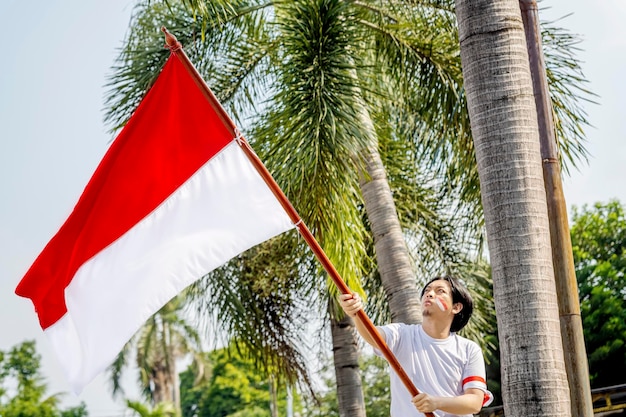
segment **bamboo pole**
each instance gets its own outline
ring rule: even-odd
[[[551,102],[549,94],[541,40],[541,34],[536,0],[519,0],[524,25],[539,127],[541,154],[547,201],[551,240],[553,265],[557,290],[562,341],[571,399],[572,416],[593,417],[593,406],[591,394],[587,358],[586,354],[571,242],[566,205],[563,191]]]
[[[165,34],[167,48],[178,57],[194,80],[200,90],[217,112],[224,124],[231,132],[250,161],[273,193],[317,258],[342,294],[353,294],[343,280],[295,209],[262,162],[247,142],[189,59],[174,35],[168,32],[166,27],[160,28]],[[398,361],[384,341],[378,331],[364,311],[360,310],[356,317],[361,321],[378,348],[404,384],[412,397],[420,393],[417,389]],[[424,413],[428,417],[435,417],[433,413]]]

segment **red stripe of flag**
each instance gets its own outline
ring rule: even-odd
[[[32,265],[16,289],[18,295],[31,298],[39,317],[40,325],[45,329],[60,319],[67,312],[64,291],[81,265],[112,243],[150,213],[225,145],[233,140],[232,134],[222,123],[218,115],[197,87],[177,57],[173,54],[164,67],[156,82],[104,156],[70,216]]]

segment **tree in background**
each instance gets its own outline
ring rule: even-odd
[[[47,385],[40,373],[41,357],[36,350],[35,340],[23,342],[13,347],[7,352],[0,351],[0,416],[5,417],[88,417],[85,403],[67,410],[60,410],[59,405],[61,394],[46,395]]]
[[[155,76],[168,52],[160,50],[163,36],[154,29],[163,23],[176,34],[222,102],[236,115],[258,115],[252,137],[257,150],[287,194],[292,197],[298,209],[343,277],[351,279],[350,287],[357,290],[362,272],[363,226],[379,236],[374,223],[381,219],[399,220],[403,228],[389,248],[404,247],[403,235],[419,230],[409,239],[419,257],[418,264],[430,252],[439,262],[434,269],[429,261],[416,267],[418,276],[444,270],[455,273],[459,254],[449,248],[455,239],[446,239],[464,228],[470,231],[482,230],[475,162],[464,99],[452,2],[383,2],[304,1],[300,2],[218,1],[182,1],[198,14],[179,7],[178,2],[167,2],[172,9],[150,9],[150,1],[145,13],[138,9],[137,18],[111,84],[108,120],[116,126],[122,125]],[[382,268],[389,278],[378,277],[386,291],[386,305],[397,320],[415,309],[419,297],[408,295],[415,288],[415,274],[410,265],[400,273],[400,268]],[[406,204],[414,206],[408,217],[385,211],[383,216],[373,216],[367,201],[383,201],[365,189],[366,179],[377,177],[384,184],[387,169],[395,202],[409,195]],[[389,259],[378,244],[374,252],[380,267]],[[436,214],[446,214],[458,221],[437,225]],[[337,365],[337,369],[353,371],[355,363]],[[450,204],[451,200],[469,205],[464,210]],[[554,78],[566,86],[571,79],[566,76]],[[367,220],[362,222],[363,200],[367,209]],[[395,149],[406,152],[400,159],[390,150]],[[357,398],[355,390],[339,398]],[[394,184],[394,180],[410,178],[406,184]],[[469,240],[462,232],[456,242]],[[414,230],[405,227],[412,219]],[[574,124],[578,129],[580,120],[574,117]],[[356,387],[353,382],[341,386]]]
[[[183,417],[269,417],[273,415],[284,415],[286,406],[286,395],[285,390],[280,390],[273,399],[272,393],[277,391],[273,379],[267,377],[258,371],[252,359],[243,351],[238,351],[233,343],[230,347],[219,349],[206,354],[205,363],[209,364],[210,370],[206,370],[203,377],[199,380],[197,369],[193,364],[181,374],[181,393]],[[298,396],[294,400],[295,408],[300,409]],[[277,409],[276,414],[272,414],[272,408]]]
[[[208,275],[189,288],[190,296],[188,301],[197,307],[200,323],[206,323],[206,343],[215,346],[233,344],[241,352],[245,352],[246,363],[265,380],[273,379],[278,386],[302,384],[304,389],[310,389],[310,379],[307,368],[305,355],[308,347],[303,335],[307,333],[310,311],[316,302],[317,286],[322,280],[315,278],[319,270],[317,262],[308,247],[299,239],[296,231],[283,234],[250,249]]]
[[[452,11],[442,12],[436,4],[419,8],[400,3],[390,6],[331,0],[310,0],[293,2],[204,2],[202,20],[173,1],[171,10],[155,2],[139,7],[112,83],[108,120],[116,126],[122,125],[150,83],[168,52],[161,49],[162,35],[154,31],[156,21],[166,25],[184,45],[198,69],[233,115],[252,116],[254,146],[351,289],[360,291],[360,278],[369,272],[366,245],[372,243],[378,266],[377,276],[385,291],[387,309],[395,320],[411,323],[419,321],[420,314],[416,275],[429,278],[435,271],[455,269],[471,232],[461,233],[480,222],[452,222],[450,218],[467,220],[470,215],[455,210],[451,182],[473,170],[459,169],[443,178],[433,179],[434,174],[420,171],[432,162],[423,162],[414,145],[416,131],[428,132],[434,142],[443,126],[451,145],[459,143],[456,137],[463,125],[459,63]],[[334,304],[334,287],[329,285],[329,310],[337,360],[339,398],[356,416],[360,392],[353,326]],[[416,269],[409,255],[403,232],[409,233],[420,254]],[[465,161],[472,159],[465,146],[452,146],[447,155],[462,153]],[[399,216],[393,196],[412,208]],[[419,129],[404,125],[404,113],[411,113]],[[424,266],[433,266],[427,259],[435,259],[439,264],[425,272]],[[398,98],[401,91],[404,98],[411,97],[410,104]],[[416,100],[416,84],[423,87]],[[423,113],[438,113],[426,118]]]
[[[172,299],[153,315],[146,322],[125,345],[108,369],[111,378],[113,395],[123,392],[120,382],[123,370],[129,363],[131,355],[134,353],[139,374],[139,385],[146,399],[150,400],[153,406],[166,402],[172,403],[176,409],[180,410],[180,399],[178,373],[175,361],[186,358],[190,354],[196,361],[200,347],[200,338],[194,326],[188,323],[184,314],[184,294],[180,294]]]
[[[362,355],[360,367],[362,372],[366,410],[368,417],[385,417],[389,415],[390,405],[390,396],[389,367],[387,363],[383,358],[373,355]]]
[[[360,357],[359,365],[363,381],[366,415],[370,417],[388,417],[390,408],[389,366],[383,358],[370,354],[365,354]],[[321,370],[322,378],[319,389],[319,396],[315,399],[308,396],[303,396],[304,406],[301,413],[302,417],[334,417],[340,415],[338,403],[335,376],[329,362]]]
[[[615,199],[605,204],[597,203],[591,207],[573,208],[571,234],[584,334],[589,365],[591,384],[594,388],[626,383],[626,218],[623,205]]]

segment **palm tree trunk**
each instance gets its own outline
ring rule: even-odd
[[[270,402],[270,411],[271,417],[278,417],[279,413],[278,412],[278,403],[277,388],[276,379],[272,376],[270,376],[269,380]]]
[[[369,136],[371,145],[363,153],[365,161],[365,172],[359,173],[361,191],[367,216],[372,228],[379,273],[386,295],[393,321],[414,324],[422,321],[419,294],[416,284],[416,279],[383,163],[377,148],[378,142],[373,122],[363,101],[359,110],[362,125]],[[358,361],[359,356],[353,320],[346,315],[340,322],[331,318],[331,325],[340,417],[356,416],[365,416],[365,408]]]
[[[173,402],[175,409],[178,414],[176,415],[182,415],[182,412],[180,396],[180,383],[179,376],[176,370],[175,357],[173,357],[172,361],[172,370],[171,368],[172,376],[172,388]]]
[[[567,376],[565,370],[550,245],[550,237],[535,107],[524,32],[518,0],[455,0],[467,100],[478,165],[491,263],[501,353],[502,393],[506,416],[571,416]]]
[[[176,368],[176,356],[174,352],[174,347],[172,339],[172,333],[171,324],[164,321],[162,324],[164,346],[163,346],[167,353],[165,361],[167,368],[167,381],[168,388],[167,392],[169,395],[168,401],[171,401],[174,405],[177,415],[182,415],[182,412],[180,400],[180,387],[178,375]]]
[[[367,216],[370,223],[373,235],[378,269],[389,306],[392,321],[410,324],[421,323],[422,318],[421,313],[420,295],[416,284],[416,277],[404,237],[391,190],[383,163],[378,148],[377,132],[365,103],[362,99],[359,108],[359,117],[364,130],[370,139],[370,144],[362,153],[365,161],[365,172],[359,173],[360,187]]]
[[[378,268],[389,305],[392,321],[413,324],[421,322],[420,296],[416,283],[416,278],[402,231],[396,208],[381,157],[377,149],[370,147],[366,154],[366,165],[367,175],[361,175],[360,185],[368,218],[373,234]]]
[[[171,397],[168,391],[168,386],[166,372],[158,363],[153,371],[152,384],[153,384],[152,391],[152,405],[155,406],[162,402],[169,401]]]
[[[353,319],[348,316],[344,316],[341,320],[331,319],[331,330],[333,346],[333,354],[337,386],[337,392],[340,417],[363,417],[366,415],[364,405],[364,401],[358,360],[359,356],[359,352],[356,335],[356,331]]]

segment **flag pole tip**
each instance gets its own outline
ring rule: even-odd
[[[161,26],[161,31],[165,34],[166,48],[167,48],[173,51],[177,49],[180,49],[181,46],[176,37],[167,30],[165,26]]]

